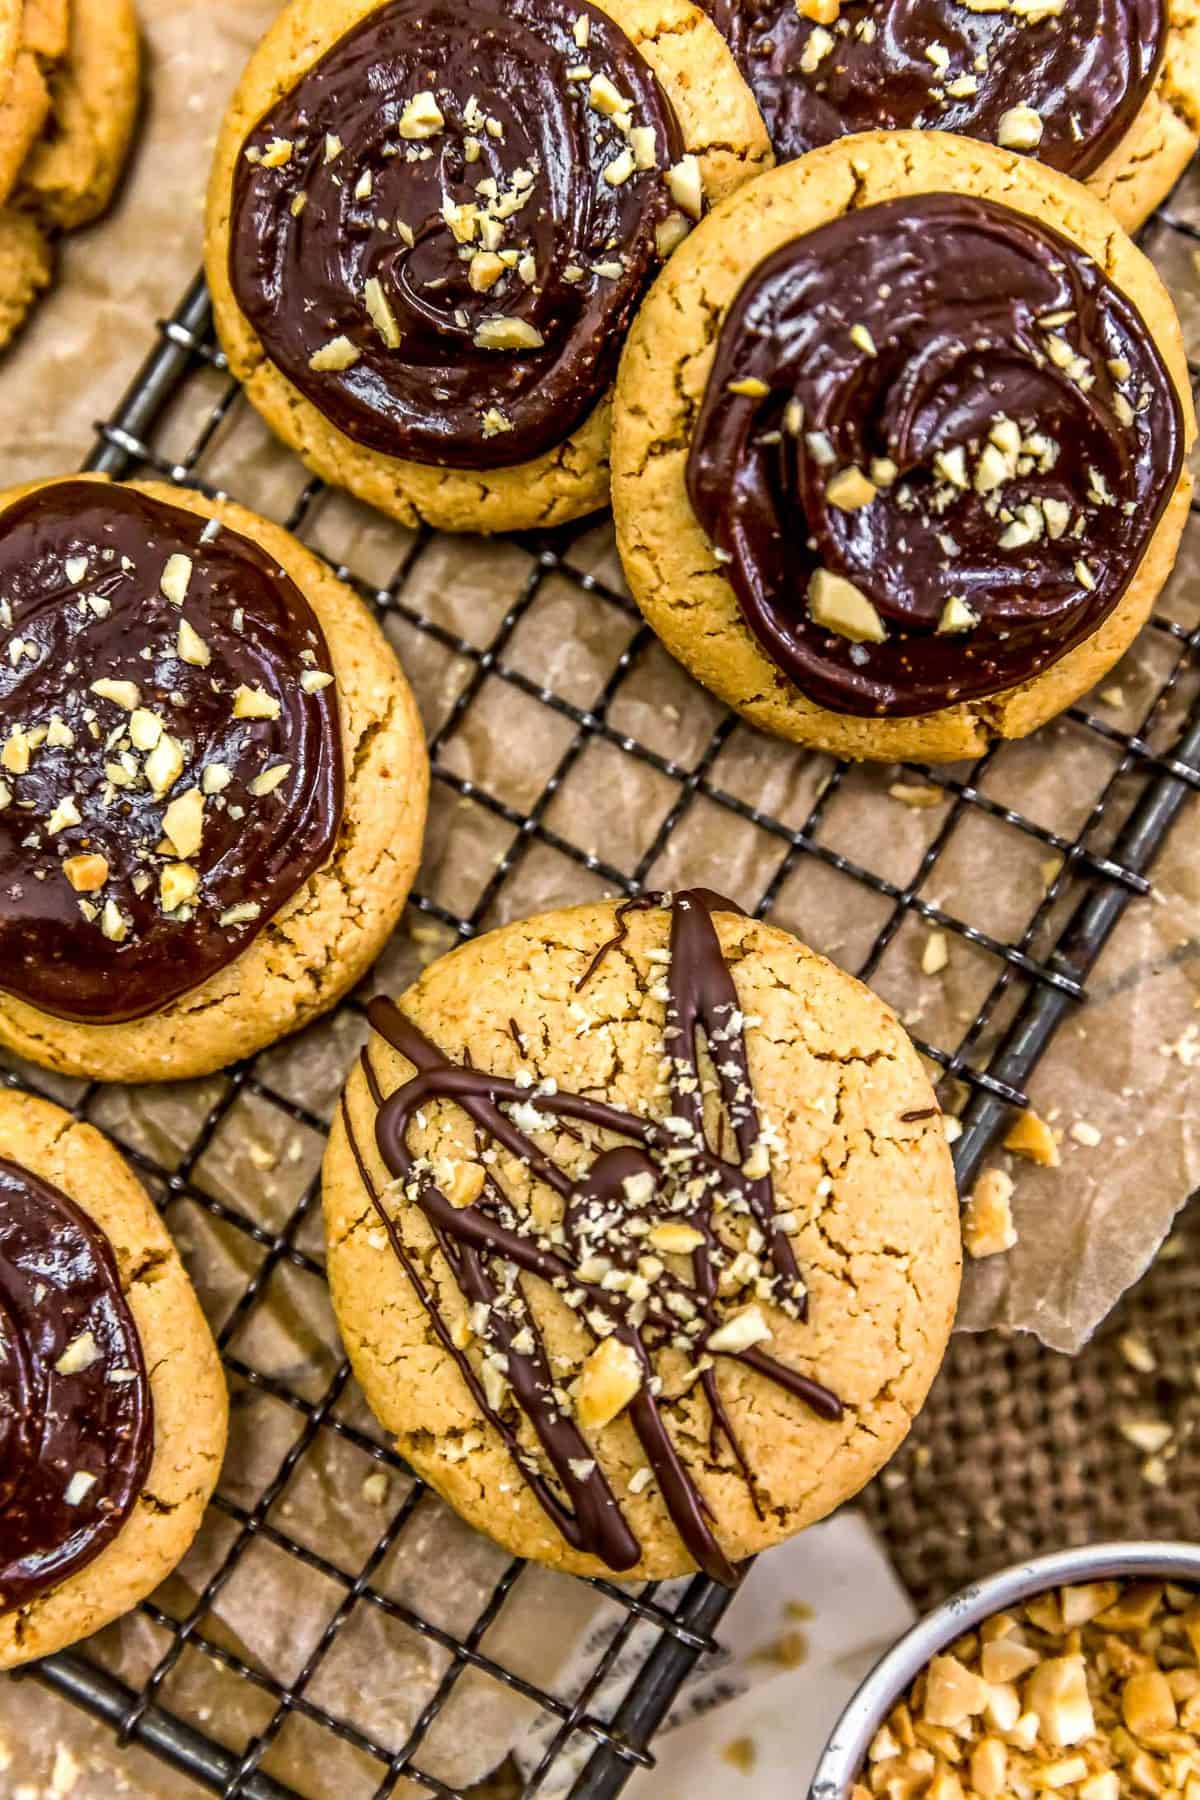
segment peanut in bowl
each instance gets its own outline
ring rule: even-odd
[[[813,1779],[808,1800],[1175,1800],[1200,1800],[1200,1544],[1131,1542],[1104,1544],[1059,1552],[1007,1569],[960,1592],[927,1616],[888,1652],[859,1689],[833,1731]]]

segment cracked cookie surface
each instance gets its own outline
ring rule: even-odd
[[[219,1472],[228,1427],[226,1388],[215,1345],[178,1254],[154,1207],[125,1161],[99,1132],[46,1101],[8,1090],[0,1095],[0,1156],[66,1195],[101,1231],[115,1259],[123,1297],[135,1325],[149,1381],[153,1407],[153,1451],[148,1474],[120,1531],[88,1564],[16,1608],[0,1613],[0,1668],[12,1668],[76,1642],[121,1615],[152,1591],[180,1561],[195,1535]]]
[[[332,851],[265,922],[230,961],[162,1006],[126,1023],[96,1023],[79,1014],[62,1017],[12,993],[0,994],[0,1042],[21,1055],[64,1073],[127,1081],[179,1079],[206,1073],[253,1053],[329,1009],[364,973],[383,947],[402,911],[420,856],[428,788],[428,761],[415,701],[393,653],[362,602],[290,534],[236,505],[158,484],[130,484],[134,495],[231,529],[294,583],[324,636],[332,668],[313,671],[322,707],[333,697],[342,763],[340,826],[334,828]],[[133,730],[139,716],[122,711],[138,697],[123,694],[123,682],[101,682],[100,707]],[[88,902],[92,858],[83,855],[62,871]],[[262,693],[263,710],[254,711],[255,692],[242,687],[234,701],[247,700],[250,737],[256,718],[279,717]],[[0,495],[0,510],[26,496],[50,494],[63,483],[49,483]],[[282,763],[248,791],[268,797],[273,777],[289,767]],[[155,870],[155,882],[187,869],[186,861]],[[100,869],[96,915],[110,871]],[[204,643],[188,649],[193,661],[205,657]],[[238,907],[223,922],[233,929]],[[117,946],[122,921],[114,915]]]
[[[376,0],[291,0],[251,60],[221,130],[209,192],[205,255],[218,330],[234,371],[268,424],[320,475],[410,526],[423,522],[446,530],[495,532],[562,523],[602,507],[608,499],[611,400],[607,393],[554,448],[509,467],[469,468],[437,466],[385,453],[347,435],[272,362],[237,299],[229,269],[235,181],[248,135],[346,34],[384,9]],[[710,20],[688,0],[597,0],[597,9],[619,27],[657,78],[678,122],[686,151],[697,159],[707,199],[716,202],[772,161],[762,121],[729,51]],[[503,419],[494,419],[489,429],[502,433]]]
[[[630,334],[618,379],[614,444],[614,501],[619,545],[633,596],[670,651],[702,682],[765,730],[854,758],[951,760],[977,754],[995,737],[1023,736],[1073,702],[1113,665],[1142,626],[1173,564],[1192,488],[1185,466],[1124,593],[1096,630],[1047,670],[989,697],[946,706],[918,717],[859,717],[819,706],[779,670],[746,624],[725,568],[691,507],[687,485],[689,455],[724,320],[752,271],[789,242],[864,208],[905,197],[942,194],[994,201],[1046,224],[1078,247],[1138,311],[1178,396],[1185,446],[1191,447],[1195,426],[1180,331],[1171,301],[1151,265],[1130,243],[1107,209],[1076,183],[1022,157],[945,134],[910,132],[846,138],[763,176],[702,223],[657,282]]]
[[[503,927],[439,960],[391,1010],[372,1008],[377,1031],[348,1085],[324,1165],[324,1207],[332,1294],[343,1336],[368,1400],[406,1458],[467,1520],[514,1552],[583,1574],[613,1572],[577,1525],[600,1482],[600,1520],[623,1519],[615,1562],[623,1578],[658,1578],[739,1560],[822,1517],[866,1483],[902,1440],[939,1366],[954,1316],[960,1269],[958,1207],[941,1118],[916,1052],[887,1006],[858,983],[784,933],[703,897],[712,955],[675,935],[697,896],[682,893],[673,902],[596,903]],[[508,1390],[538,1351],[522,1328],[507,1344],[507,1377],[496,1362],[494,1323],[454,1245],[481,1242],[501,1218],[570,1258],[584,1298],[552,1273],[521,1275],[522,1303],[544,1346],[560,1420],[544,1437]],[[720,1224],[698,1264],[697,1239],[711,1230],[678,1168],[691,1105],[701,1105],[705,1166],[721,1165],[709,1192]],[[464,1223],[446,1232],[429,1193],[419,1202],[395,1173],[396,1111],[410,1097],[406,1149]],[[699,1083],[667,1064],[670,1021],[703,991]],[[461,1102],[411,1087],[415,1064],[397,1049],[397,1015],[420,1035],[411,1044],[426,1070],[445,1058]],[[618,1188],[654,1261],[638,1260],[645,1296],[616,1237],[600,1244]],[[519,1128],[516,1144],[496,1138],[477,1097],[490,1078],[503,1083],[501,1133]],[[635,1343],[651,1346],[641,1392],[612,1397]],[[558,1528],[551,1512],[565,1491],[579,1506]],[[663,1337],[650,1316],[658,1306],[682,1323]],[[724,1110],[714,1095],[722,1064],[731,1083]],[[503,1261],[485,1249],[480,1258],[504,1285]],[[751,1100],[730,1069],[745,1055]],[[749,1182],[767,1183],[750,1209],[742,1204]],[[779,1261],[772,1219],[787,1240]],[[704,1267],[719,1284],[706,1300]],[[639,1166],[630,1139],[650,1148]],[[583,1448],[556,1433],[581,1432]]]
[[[1168,28],[1164,58],[1154,85],[1122,139],[1086,182],[1088,189],[1109,206],[1126,231],[1134,231],[1164,199],[1183,174],[1200,145],[1200,4],[1195,0],[1167,0]]]

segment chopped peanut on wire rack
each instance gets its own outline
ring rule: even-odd
[[[931,1661],[876,1735],[852,1800],[963,1800],[975,1794],[982,1800],[1119,1800],[1140,1795],[1152,1800],[1200,1800],[1200,1594],[1160,1582],[1103,1581],[1039,1594],[1014,1611],[997,1614]]]

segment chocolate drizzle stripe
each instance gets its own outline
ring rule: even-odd
[[[588,417],[612,382],[622,339],[660,261],[660,230],[686,226],[664,179],[685,153],[678,122],[648,63],[614,21],[586,0],[393,0],[374,9],[307,69],[250,133],[238,160],[233,187],[229,269],[233,293],[275,367],[338,429],[360,446],[422,464],[470,470],[511,467],[552,452]]]
[[[0,1611],[26,1606],[92,1562],[116,1536],[133,1511],[149,1472],[153,1454],[153,1404],[141,1344],[109,1243],[90,1217],[60,1190],[8,1158],[0,1158]]]
[[[127,487],[73,480],[43,487],[0,514],[0,988],[52,1016],[95,1025],[129,1021],[155,1013],[233,963],[333,852],[341,825],[345,784],[339,712],[328,644],[304,595],[261,546],[232,529]]]
[[[512,1425],[491,1406],[470,1358],[455,1344],[442,1313],[404,1247],[400,1235],[368,1173],[343,1096],[342,1115],[351,1149],[364,1186],[387,1232],[389,1242],[445,1350],[453,1358],[481,1412],[500,1435],[520,1472],[565,1540],[580,1550],[604,1543],[604,1558],[615,1570],[634,1566],[641,1551],[625,1527],[603,1473],[597,1468],[587,1481],[580,1483],[567,1460],[565,1469],[559,1466],[558,1442],[544,1446],[573,1503],[574,1511],[564,1505],[552,1485],[545,1480],[524,1453]],[[473,1289],[489,1291],[481,1281],[478,1266],[456,1254],[453,1240],[434,1224],[436,1240],[468,1299]],[[590,1459],[590,1449],[581,1437],[566,1447],[576,1452],[576,1460]],[[543,1413],[535,1389],[531,1394],[535,1427]],[[549,1376],[542,1350],[536,1372],[548,1386]],[[363,1066],[369,1070],[369,1055],[364,1049]]]
[[[729,43],[759,105],[780,161],[789,161],[846,134],[865,130],[936,129],[1001,144],[1012,138],[1050,165],[1079,179],[1096,169],[1128,133],[1163,64],[1170,22],[1165,0],[1069,0],[978,10],[947,0],[845,0],[831,8],[795,0],[700,0]],[[1024,131],[1004,116],[1016,109]]]
[[[782,1364],[758,1343],[709,1351],[704,1346],[731,1310],[718,1302],[718,1275],[736,1252],[718,1217],[761,1234],[760,1295],[764,1279],[772,1302],[797,1321],[805,1318],[807,1301],[787,1231],[778,1224],[770,1172],[744,1173],[763,1152],[737,993],[713,923],[713,911],[738,909],[705,889],[674,897],[643,896],[618,908],[618,934],[593,957],[581,987],[626,934],[631,911],[671,904],[666,1048],[671,1067],[669,1120],[647,1120],[588,1096],[532,1088],[478,1069],[455,1067],[392,1002],[377,999],[369,1009],[372,1026],[418,1073],[385,1098],[367,1050],[362,1064],[376,1113],[375,1138],[388,1173],[422,1213],[472,1314],[472,1331],[532,1427],[553,1471],[552,1483],[524,1451],[514,1426],[453,1335],[366,1166],[344,1101],[342,1115],[363,1185],[386,1228],[390,1246],[484,1415],[499,1433],[526,1481],[566,1541],[618,1572],[636,1567],[642,1552],[565,1398],[555,1388],[542,1332],[518,1277],[531,1274],[550,1284],[587,1322],[598,1342],[611,1337],[633,1353],[642,1377],[627,1412],[674,1523],[696,1564],[722,1583],[735,1583],[739,1572],[718,1543],[705,1499],[671,1437],[662,1409],[653,1357],[668,1342],[696,1357],[695,1374],[710,1409],[712,1459],[727,1444],[759,1510],[756,1482],[716,1380],[716,1358],[739,1360],[831,1422],[842,1417],[841,1403],[826,1388]],[[478,1143],[500,1145],[522,1160],[564,1203],[560,1230],[541,1235],[513,1208],[491,1166],[485,1162],[481,1194],[468,1206],[452,1206],[428,1163],[410,1152],[407,1132],[421,1108],[438,1099],[461,1107],[476,1126]],[[572,1180],[503,1109],[528,1106],[552,1120],[571,1119],[624,1142],[599,1150],[585,1176]],[[659,1262],[652,1285],[636,1279],[646,1234],[655,1219],[692,1228],[691,1282]],[[700,1093],[702,1036],[742,1161],[736,1164],[713,1152],[707,1141]],[[595,1258],[622,1280],[606,1283]]]
[[[783,244],[750,273],[723,321],[687,464],[687,488],[696,517],[721,556],[744,620],[769,660],[809,699],[833,711],[858,716],[912,717],[996,696],[1044,673],[1100,629],[1128,590],[1178,481],[1186,448],[1182,404],[1151,332],[1137,310],[1079,245],[1032,217],[990,200],[934,191],[863,207]]]

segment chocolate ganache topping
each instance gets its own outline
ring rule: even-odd
[[[627,1393],[628,1413],[672,1519],[696,1564],[716,1580],[733,1585],[739,1576],[714,1535],[706,1503],[667,1428],[655,1372],[655,1352],[671,1345],[691,1357],[711,1412],[711,1459],[718,1460],[723,1440],[759,1508],[758,1493],[716,1379],[717,1362],[729,1357],[763,1375],[829,1421],[841,1418],[841,1404],[831,1392],[769,1354],[770,1328],[758,1304],[741,1305],[735,1297],[764,1299],[794,1320],[808,1314],[805,1287],[788,1234],[791,1219],[778,1207],[750,1075],[742,1013],[711,913],[741,909],[706,890],[644,895],[618,908],[618,934],[602,947],[577,986],[580,991],[626,935],[631,911],[671,907],[664,1052],[669,1066],[669,1114],[661,1120],[637,1115],[590,1097],[453,1065],[392,1002],[376,1000],[369,1009],[373,1027],[417,1069],[416,1075],[385,1099],[366,1049],[362,1061],[377,1110],[376,1138],[384,1164],[425,1217],[470,1310],[477,1357],[462,1348],[367,1170],[343,1101],[343,1117],[358,1167],[396,1255],[480,1409],[508,1447],[519,1472],[567,1543],[621,1572],[638,1564],[641,1548],[584,1433],[585,1415],[557,1383],[521,1275],[540,1277],[586,1322],[598,1341],[580,1380],[597,1358]],[[407,1134],[420,1109],[440,1099],[458,1104],[474,1122],[481,1145],[500,1146],[521,1158],[561,1202],[560,1225],[543,1231],[513,1206],[490,1168],[472,1204],[452,1204],[427,1159],[412,1155]],[[573,1179],[531,1137],[540,1117],[623,1141],[599,1150],[584,1177]],[[707,1044],[723,1110],[715,1146],[705,1123],[699,1039]],[[690,1282],[646,1252],[657,1247],[690,1255]],[[540,1466],[518,1440],[517,1411],[531,1424],[545,1461]]]
[[[330,49],[256,127],[245,146],[235,181],[230,254],[231,287],[272,363],[339,429],[362,446],[417,462],[470,470],[515,465],[557,448],[600,399],[612,380],[624,331],[659,263],[701,207],[698,166],[684,151],[672,109],[649,67],[615,23],[584,0],[394,0],[380,7]]]
[[[911,716],[996,694],[1040,673],[1097,630],[1124,594],[1177,481],[1183,458],[1183,413],[1172,381],[1142,318],[1090,257],[1051,228],[992,201],[935,193],[893,200],[852,212],[781,247],[750,274],[723,323],[686,470],[690,502],[725,566],[747,624],[772,662],[815,702],[845,714]]]
[[[766,0],[700,0],[729,43],[763,114],[776,153],[786,161],[849,133],[876,129],[935,128],[1037,154],[1039,159],[1080,179],[1095,169],[1123,137],[1153,85],[1165,51],[1169,15],[1164,0],[928,0]]]
[[[134,1507],[147,1477],[153,1453],[152,1397],[137,1330],[123,1294],[112,1248],[91,1219],[61,1191],[15,1163],[0,1157],[0,1609],[9,1611],[30,1601],[94,1559],[116,1535]]]
[[[326,642],[305,597],[259,546],[235,532],[127,488],[73,481],[41,489],[0,515],[0,987],[55,1017],[99,1024],[132,1019],[157,1011],[231,962],[329,856],[338,836],[344,799],[340,727]]]

